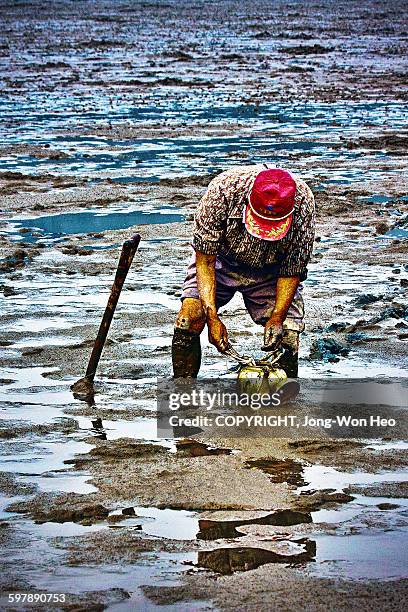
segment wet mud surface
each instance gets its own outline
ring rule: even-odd
[[[406,377],[408,260],[407,256],[408,207],[406,106],[407,24],[402,2],[218,2],[216,11],[211,3],[91,1],[39,3],[28,1],[1,3],[0,76],[2,131],[0,182],[0,477],[1,607],[10,592],[67,592],[67,602],[58,609],[131,610],[269,610],[271,600],[277,609],[394,610],[407,607],[408,443],[397,439],[355,440],[213,438],[205,434],[177,440],[156,438],[156,378],[170,376],[172,329],[189,252],[193,210],[213,175],[231,166],[268,161],[289,168],[306,179],[315,192],[318,211],[317,239],[304,292],[307,312],[300,357],[302,377]],[[137,231],[143,239],[127,279],[99,367],[94,402],[74,399],[69,386],[83,375],[109,292],[123,241]],[[251,322],[240,299],[236,298],[223,310],[234,343],[242,353],[255,353],[263,332]],[[215,353],[203,334],[203,376],[230,376],[232,364]]]

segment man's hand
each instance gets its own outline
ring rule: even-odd
[[[267,321],[265,326],[264,337],[264,344],[261,348],[263,351],[272,352],[276,350],[281,345],[283,337],[283,320],[276,318],[272,318]]]
[[[218,351],[222,353],[226,350],[228,343],[228,334],[227,330],[225,326],[218,316],[208,318],[207,322],[208,328],[208,332],[209,342],[216,347]]]

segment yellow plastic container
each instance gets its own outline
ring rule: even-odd
[[[283,369],[267,362],[258,361],[253,365],[242,365],[238,373],[238,378],[241,391],[247,393],[267,393],[274,392],[280,388],[287,379],[287,375]]]

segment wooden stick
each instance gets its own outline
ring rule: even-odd
[[[98,332],[88,364],[85,376],[70,387],[75,392],[85,392],[87,386],[90,393],[92,385],[108,333],[125,279],[132,263],[135,254],[138,248],[141,238],[139,234],[135,234],[130,240],[126,240],[123,245],[114,281],[108,301]]]

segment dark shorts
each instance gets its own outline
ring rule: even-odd
[[[216,273],[216,301],[217,309],[227,304],[237,291],[242,294],[245,306],[254,322],[263,326],[271,315],[275,304],[276,294],[276,286],[278,275],[278,267],[266,270],[243,267],[237,262],[231,262],[217,256],[215,267]],[[302,295],[303,288],[300,284],[288,312],[284,325],[287,330],[302,332],[304,328],[304,307]],[[199,299],[196,274],[195,251],[188,267],[187,273],[184,283],[181,299],[190,298]]]

